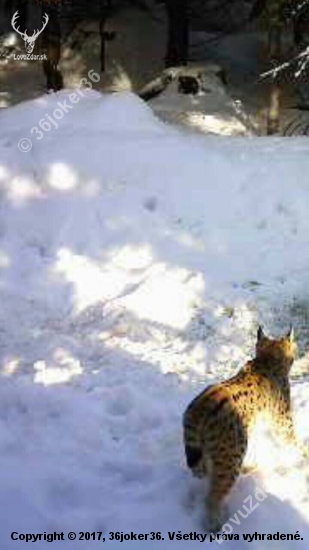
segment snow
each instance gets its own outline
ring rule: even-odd
[[[54,548],[73,548],[67,537],[68,531],[103,531],[107,545],[110,531],[145,533],[161,531],[164,541],[129,541],[130,545],[169,547],[168,532],[205,533],[204,512],[205,483],[193,479],[185,464],[182,441],[181,416],[190,399],[208,383],[231,376],[253,354],[258,321],[274,336],[284,333],[293,321],[300,344],[300,356],[292,371],[292,392],[298,431],[304,440],[308,439],[309,388],[307,348],[309,305],[307,240],[308,231],[309,146],[306,139],[252,138],[195,135],[157,120],[150,107],[130,93],[110,95],[84,91],[84,96],[39,140],[29,131],[69,97],[71,90],[11,107],[0,114],[0,363],[1,367],[0,406],[0,504],[2,524],[0,546],[5,550],[28,543],[10,540],[11,533],[65,533],[67,540],[54,542]],[[296,456],[283,471],[274,459],[269,438],[261,445],[264,470],[240,478],[229,497],[227,519],[242,509],[243,501],[260,487],[268,496],[239,526],[232,523],[233,533],[301,533],[298,548],[307,548],[309,512],[309,466]],[[290,548],[295,541],[239,541],[223,541],[228,548]],[[32,150],[25,154],[16,146],[22,138],[32,139]],[[77,548],[90,548],[99,542],[77,541]],[[206,539],[205,547],[217,544]],[[192,546],[198,542],[181,541]]]
[[[191,63],[189,66],[167,69],[164,74],[174,78],[161,94],[151,101],[151,107],[158,116],[164,120],[192,130],[208,134],[233,135],[254,135],[258,133],[251,116],[245,112],[242,101],[232,99],[227,90],[227,86],[223,83],[222,76],[224,72],[219,64],[205,63],[201,64]],[[200,89],[196,95],[179,93],[179,87],[180,77],[193,77]]]

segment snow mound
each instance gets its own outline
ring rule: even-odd
[[[309,145],[303,140],[224,138],[189,135],[157,119],[149,107],[133,94],[102,95],[82,90],[84,95],[74,106],[68,90],[16,106],[0,114],[0,361],[2,372],[0,417],[2,549],[18,544],[10,540],[10,532],[97,531],[162,531],[167,546],[167,531],[203,531],[203,486],[193,484],[184,463],[181,436],[181,414],[189,400],[207,383],[231,375],[252,353],[258,320],[276,335],[286,330],[292,316],[300,324],[308,294],[308,255],[304,254],[308,240]],[[230,497],[232,514],[259,485],[272,493],[253,515],[234,528],[236,532],[300,531],[305,541],[307,528],[301,515],[308,521],[308,465],[300,465],[288,475],[242,478]],[[305,439],[308,404],[305,396],[308,389],[304,381],[293,386],[299,430]],[[31,129],[49,116],[56,121],[40,140]],[[23,138],[32,140],[32,149],[26,153],[17,148]],[[57,120],[58,103],[73,106]],[[308,357],[302,354],[300,370],[308,372]],[[308,333],[302,323],[302,343],[308,342]],[[295,474],[302,491],[294,492]],[[65,549],[69,541],[54,543]],[[80,542],[80,549],[91,544]]]

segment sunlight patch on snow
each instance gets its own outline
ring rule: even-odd
[[[10,96],[8,92],[0,92],[0,109],[3,109],[9,107],[9,100]],[[1,67],[1,62],[0,65]]]
[[[135,358],[157,367],[163,374],[174,373],[185,380],[189,380],[187,374],[190,370],[190,377],[193,375],[200,377],[205,374],[205,360],[206,352],[205,347],[202,343],[191,344],[189,351],[188,348],[188,343],[185,338],[179,336],[174,337],[172,345],[169,340],[163,329],[152,329],[146,340],[135,340],[133,335],[126,335],[124,331],[126,326],[123,326],[123,332],[119,329],[101,332],[98,336],[98,339],[103,341],[106,348],[123,350]]]
[[[205,301],[204,289],[201,294],[197,291],[193,302],[186,304],[180,315],[188,314],[189,321],[184,327],[174,322],[169,324],[170,319],[165,318],[165,322],[158,322],[154,316],[156,310],[152,309],[152,316],[144,318],[144,312],[139,310],[138,314],[132,315],[131,303],[137,294],[141,304],[140,310],[145,303],[142,299],[151,277],[148,271],[148,277],[140,294],[139,289],[127,298],[118,300],[122,313],[118,316],[119,320],[111,327],[98,333],[97,337],[107,348],[120,349],[135,357],[159,368],[162,373],[175,372],[185,380],[205,380],[205,373],[225,379],[235,373],[250,358],[252,350],[252,330],[255,331],[256,323],[256,311],[248,305],[248,312],[244,304],[236,305],[230,307],[218,305],[213,297]],[[163,316],[167,299],[159,301],[162,305]],[[184,292],[189,291],[184,283]],[[243,324],[248,326],[244,331]],[[188,379],[187,372],[191,373]]]
[[[113,250],[109,255],[109,262],[102,263],[81,255],[76,254],[65,248],[58,250],[56,263],[53,269],[54,275],[60,275],[68,282],[73,284],[73,292],[74,308],[76,312],[80,312],[91,305],[103,300],[113,300],[117,298],[118,303],[137,317],[178,329],[184,329],[192,317],[192,310],[199,302],[204,290],[204,283],[203,276],[181,268],[172,268],[162,263],[151,265],[153,259],[150,247],[146,245],[139,247],[127,245],[121,249]]]
[[[253,436],[251,440],[248,455],[253,462],[257,464],[263,472],[269,473],[274,471],[278,468],[289,469],[293,468],[299,458],[299,451],[293,446],[280,443],[274,439],[269,430],[270,430],[269,422],[266,418],[261,417],[254,429]]]
[[[33,367],[35,371],[34,382],[45,386],[69,382],[73,378],[82,374],[83,370],[79,361],[71,355],[65,350],[59,348],[54,352],[53,359],[56,364],[48,365],[43,359],[34,363]]]
[[[126,282],[125,274],[120,271],[107,266],[101,265],[85,256],[75,254],[67,248],[61,248],[57,253],[57,259],[56,264],[53,269],[54,273],[62,276],[65,280],[73,285],[73,290],[74,308],[76,312],[80,312],[89,306],[94,304],[104,299],[113,299],[121,292]]]
[[[41,198],[42,194],[41,190],[38,185],[36,185],[30,177],[24,176],[16,176],[10,183],[7,189],[8,196],[15,205],[20,206],[27,202],[29,200],[36,198]]]
[[[297,416],[297,420],[295,423],[300,440],[305,441],[307,441],[307,445],[309,446],[309,436],[308,417],[307,410],[305,413],[304,406],[300,408],[303,410],[304,414]],[[309,403],[309,387],[304,385],[302,389],[304,398],[305,399],[307,404]]]
[[[219,371],[228,372],[232,375],[235,370],[238,371],[240,367],[250,358],[252,351],[252,345],[250,335],[255,331],[257,324],[257,313],[255,308],[250,303],[232,303],[230,304],[217,304],[212,311],[216,326],[216,342],[214,346],[213,357]],[[231,366],[234,370],[231,372]]]
[[[146,281],[138,289],[123,300],[123,304],[130,311],[140,318],[145,319],[171,327],[179,329],[184,329],[188,324],[192,316],[192,308],[199,302],[204,290],[204,280],[202,274],[193,274],[187,270],[182,268],[173,268],[169,267],[164,264],[158,264],[152,268]]]
[[[47,182],[50,187],[57,190],[62,191],[69,191],[77,187],[77,175],[73,172],[72,168],[65,164],[61,163],[55,163],[49,167],[47,175]]]
[[[0,166],[0,182],[4,181],[8,179],[10,174],[9,170],[5,167],[1,165]]]
[[[112,250],[109,254],[109,261],[102,263],[81,255],[75,254],[71,250],[64,248],[58,249],[56,264],[53,269],[53,272],[64,277],[66,281],[72,283],[74,287],[74,308],[76,312],[80,312],[87,307],[96,303],[102,300],[108,300],[115,299],[124,290],[126,285],[130,285],[135,283],[135,278],[133,281],[134,272],[145,269],[152,261],[152,255],[150,247],[141,245],[141,247],[127,245],[120,249]]]
[[[9,256],[4,252],[0,250],[0,269],[8,268],[11,264],[11,262]]]
[[[5,360],[3,366],[2,371],[5,376],[10,376],[16,373],[20,366],[20,357],[14,357]]]
[[[306,499],[307,488],[306,477],[303,469],[300,469],[296,467],[289,467],[283,474],[274,471],[270,474],[266,476],[265,483],[267,491],[277,495],[280,499],[295,501],[296,504]]]
[[[217,114],[210,115],[202,113],[196,112],[186,113],[186,122],[188,125],[201,131],[207,133],[211,132],[212,133],[223,135],[230,135],[236,133],[240,134],[244,134],[245,130],[244,126],[235,118],[227,117]]]

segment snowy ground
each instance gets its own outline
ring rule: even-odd
[[[28,544],[10,540],[11,532],[25,533],[102,531],[107,540],[111,531],[146,533],[161,531],[164,541],[139,541],[139,545],[169,547],[168,531],[205,533],[203,505],[205,485],[192,479],[184,461],[181,424],[183,410],[193,396],[209,382],[230,376],[253,352],[258,321],[271,335],[283,334],[293,320],[300,343],[300,358],[293,369],[293,398],[300,437],[308,440],[309,388],[307,347],[309,342],[308,232],[309,148],[307,139],[225,138],[187,134],[156,119],[148,106],[131,94],[102,95],[89,91],[40,141],[30,131],[43,117],[52,116],[58,101],[68,100],[68,91],[4,110],[0,116],[0,363],[2,371],[0,393],[0,506],[2,522],[0,544],[2,550]],[[300,533],[299,549],[309,547],[309,466],[295,458],[286,472],[276,469],[278,456],[264,446],[259,449],[265,467],[258,474],[240,478],[229,499],[229,517],[242,508],[243,500],[261,487],[269,496],[240,526],[233,525],[233,533]],[[224,541],[223,548],[291,548],[294,541]],[[55,548],[93,548],[100,542],[54,542]],[[33,146],[28,154],[17,150],[20,138],[32,138]]]

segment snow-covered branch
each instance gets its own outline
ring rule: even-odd
[[[296,64],[296,69],[294,73],[295,78],[297,78],[304,72],[306,68],[309,63],[309,44],[301,53],[289,60],[283,63],[272,69],[261,74],[261,78],[265,78],[271,76],[276,79],[278,73],[283,71],[290,67],[294,64]]]

